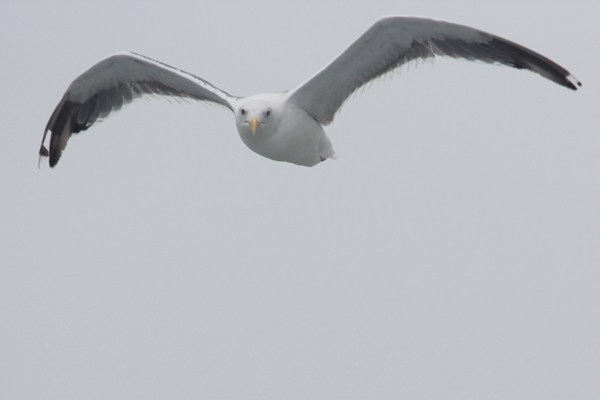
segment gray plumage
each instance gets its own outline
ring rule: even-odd
[[[202,79],[194,75],[141,55],[131,52],[116,54],[101,61],[78,77],[69,87],[53,113],[46,127],[40,151],[41,156],[50,156],[50,167],[56,165],[72,133],[78,133],[89,128],[99,119],[105,119],[111,112],[118,111],[123,106],[144,95],[158,95],[192,99],[211,102],[232,110],[231,101],[235,98]],[[49,152],[43,145],[48,131],[52,132]]]
[[[567,70],[545,57],[520,45],[485,32],[457,24],[420,18],[386,17],[378,21],[346,50],[329,65],[292,91],[282,93],[276,102],[300,109],[322,126],[332,122],[337,112],[352,93],[366,84],[414,60],[424,60],[440,56],[460,58],[504,65],[519,69],[528,69],[572,90],[582,85]],[[242,104],[245,99],[233,96],[217,88],[203,79],[165,64],[131,52],[114,55],[98,63],[78,77],[69,87],[54,111],[46,127],[39,154],[50,157],[50,167],[56,165],[71,135],[87,129],[99,119],[105,118],[112,112],[140,97],[149,94],[177,97],[209,102],[228,108],[238,116],[238,111],[245,112]],[[254,150],[273,159],[293,162],[255,144]],[[318,157],[323,160],[335,154],[327,138],[328,149]],[[50,150],[45,149],[44,142],[51,131]]]
[[[297,89],[289,99],[308,111],[310,115],[323,125],[331,124],[336,113],[350,95],[365,84],[398,68],[414,60],[424,60],[438,56],[446,56],[500,64],[520,69],[528,69],[570,89],[577,90],[575,83],[581,86],[570,74],[567,70],[543,56],[517,44],[493,35],[461,25],[445,22],[419,18],[389,17],[381,19],[376,23],[335,60]]]

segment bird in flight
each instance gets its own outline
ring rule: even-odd
[[[352,93],[373,80],[389,73],[413,60],[425,60],[443,56],[503,65],[519,69],[527,69],[569,89],[576,90],[582,84],[569,71],[543,56],[518,44],[488,33],[458,24],[421,18],[401,17],[384,17],[379,20],[335,60],[294,89],[279,93],[269,93],[236,98],[201,78],[158,61],[132,52],[118,53],[99,62],[73,81],[52,114],[45,129],[39,154],[40,158],[48,155],[51,168],[57,164],[71,135],[88,129],[95,123],[130,102],[145,95],[169,96],[213,103],[225,107],[233,112],[237,129],[242,141],[253,151],[272,160],[288,162],[309,167],[336,156],[330,140],[322,127],[332,122],[337,112]],[[49,150],[45,145],[47,133],[51,132]]]

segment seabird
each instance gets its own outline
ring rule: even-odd
[[[118,53],[99,62],[74,80],[53,112],[45,129],[39,155],[49,157],[49,165],[55,167],[71,135],[88,129],[96,122],[143,95],[162,95],[211,102],[231,110],[234,114],[237,129],[242,140],[251,150],[267,158],[311,167],[329,158],[336,159],[336,154],[323,127],[331,123],[338,111],[351,94],[368,83],[389,73],[413,60],[425,60],[443,56],[503,65],[519,69],[527,69],[574,91],[582,84],[569,71],[543,56],[518,44],[488,33],[465,26],[447,22],[418,18],[392,16],[381,18],[333,62],[294,89],[280,93],[260,94],[248,97],[233,96],[194,75],[133,52]],[[49,151],[44,145],[48,131],[51,132]]]

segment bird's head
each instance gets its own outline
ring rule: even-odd
[[[277,103],[265,98],[247,98],[240,102],[235,109],[236,124],[239,132],[242,137],[247,137],[264,138],[273,135],[277,129],[279,119]]]

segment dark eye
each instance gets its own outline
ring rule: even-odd
[[[241,110],[241,114],[244,115],[246,113],[245,109],[242,108]]]
[[[267,117],[270,116],[271,111],[269,109],[266,114]]]

